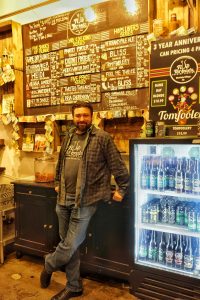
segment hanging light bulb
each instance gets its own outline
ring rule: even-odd
[[[94,11],[95,10],[90,7],[84,9],[85,18],[86,18],[88,22],[94,22],[96,19],[96,15]]]
[[[138,7],[135,0],[124,0],[124,4],[126,9],[128,12],[129,13],[133,15],[136,14],[136,13],[138,9]]]

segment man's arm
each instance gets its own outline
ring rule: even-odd
[[[114,192],[113,196],[113,200],[121,202],[128,190],[129,186],[129,174],[126,166],[114,142],[110,136],[109,135],[105,148],[105,155],[107,162],[109,168],[117,184],[117,190]]]

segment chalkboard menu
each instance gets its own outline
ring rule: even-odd
[[[98,74],[90,74],[84,75],[86,74],[75,76],[71,76],[60,80],[61,92],[61,104],[71,104],[75,102],[80,100],[94,102],[100,102],[100,73],[96,73]]]
[[[51,17],[28,24],[23,25],[23,36],[25,71],[24,75],[25,91],[25,115],[44,114],[44,109],[48,107],[48,112],[70,112],[70,105],[79,100],[87,100],[94,103],[94,109],[100,110],[109,109],[147,108],[147,101],[143,100],[144,94],[147,100],[148,75],[149,62],[148,45],[146,36],[148,32],[148,7],[145,0],[138,0],[135,14],[130,14],[126,8],[123,0],[112,0],[107,2],[91,6],[87,12],[84,8]],[[87,13],[96,15],[94,21],[88,21]]]
[[[151,90],[150,113],[150,118],[155,121],[164,121],[167,127],[168,135],[175,136],[181,136],[196,135],[197,121],[200,117],[200,74],[200,58],[199,54],[200,46],[200,34],[190,36],[186,36],[177,38],[161,40],[153,43],[150,64],[150,78]]]

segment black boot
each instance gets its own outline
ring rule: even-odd
[[[64,289],[62,290],[57,294],[52,297],[51,300],[67,300],[71,298],[81,296],[83,293],[83,291],[76,292],[68,290],[69,289]]]
[[[41,273],[40,278],[40,282],[41,288],[47,288],[49,286],[51,279],[52,273],[50,274],[46,272],[45,268],[44,268]]]

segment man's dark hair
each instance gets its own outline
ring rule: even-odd
[[[91,113],[92,116],[93,114],[93,108],[90,102],[82,101],[78,101],[72,105],[72,114],[74,117],[74,110],[77,108],[83,108],[81,107],[89,108],[89,109]]]

